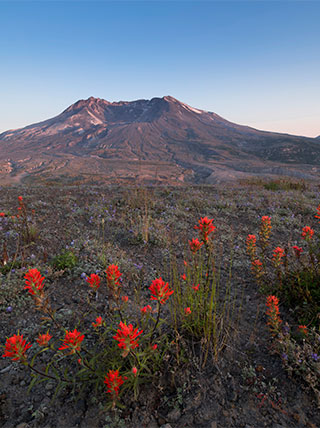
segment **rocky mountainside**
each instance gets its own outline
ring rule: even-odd
[[[213,113],[191,107],[169,96],[147,100],[111,102],[94,97],[76,102],[54,118],[16,130],[11,130],[0,134],[0,173],[4,180],[46,181],[59,178],[74,181],[109,181],[126,182],[135,180],[176,184],[186,182],[205,182],[209,183],[251,175],[287,175],[305,178],[317,178],[319,173],[320,157],[320,140],[316,139],[262,131],[232,123]]]

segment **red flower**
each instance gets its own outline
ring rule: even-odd
[[[107,386],[107,393],[110,393],[114,400],[119,394],[119,390],[120,386],[124,383],[125,376],[123,379],[118,370],[110,370],[106,377],[105,378],[104,382]]]
[[[263,266],[262,262],[258,259],[254,260],[253,260],[251,264],[251,268],[253,273],[256,277],[258,279],[262,276],[264,272],[263,270]]]
[[[302,252],[303,252],[302,248],[297,246],[293,246],[292,249],[294,250],[295,254],[298,259],[300,258]]]
[[[197,284],[197,286],[192,285],[194,286],[192,286],[193,290],[198,291],[199,289],[200,284]]]
[[[131,349],[134,349],[139,346],[138,343],[137,338],[143,331],[138,332],[138,328],[137,327],[134,331],[132,323],[128,325],[128,326],[124,323],[120,321],[119,326],[120,327],[117,331],[117,333],[113,338],[118,341],[119,341],[118,346],[122,349],[124,349],[122,356],[125,357],[127,356]]]
[[[278,307],[279,302],[278,298],[271,295],[267,297],[267,303],[266,301],[267,308],[266,315],[268,316],[268,320],[267,324],[269,327],[273,336],[274,336],[279,332],[280,324],[282,321],[280,318],[279,305]]]
[[[153,344],[155,345],[151,345],[151,349],[153,350],[156,350],[158,346],[157,344]]]
[[[70,348],[70,354],[74,354],[76,351],[80,351],[81,344],[84,338],[84,335],[82,335],[75,328],[73,332],[66,331],[63,345],[58,350],[62,350]]]
[[[317,214],[313,217],[320,219],[320,204],[317,208]]]
[[[246,242],[247,248],[247,252],[250,256],[252,261],[256,259],[256,236],[251,234],[250,233],[247,237]]]
[[[18,196],[18,199],[21,203],[23,201],[23,197],[22,196]]]
[[[200,236],[203,242],[207,242],[208,240],[208,235],[215,230],[216,227],[213,224],[213,219],[209,219],[206,217],[202,218],[201,217],[199,221],[199,226],[195,226],[194,228],[197,229],[199,229]]]
[[[140,310],[142,314],[146,314],[148,312],[152,312],[152,307],[149,305],[148,305],[144,307],[140,309]]]
[[[161,277],[156,279],[150,284],[149,290],[151,291],[152,297],[151,295],[151,300],[156,300],[160,302],[160,304],[164,304],[168,299],[171,294],[175,291],[169,289],[169,285],[163,281]]]
[[[122,296],[122,298],[121,298],[123,302],[128,302],[129,298],[128,300],[128,296]]]
[[[89,278],[88,276],[86,279],[86,281],[89,285],[92,289],[93,288],[96,292],[100,286],[101,281],[100,277],[96,274],[91,274]]]
[[[271,232],[271,218],[267,216],[262,216],[261,221],[261,225],[259,235],[260,233],[261,244],[263,248],[266,248],[268,239],[269,239]]]
[[[300,332],[304,334],[305,335],[307,335],[307,326],[303,325],[299,325],[298,327],[299,331]]]
[[[185,315],[187,316],[191,314],[191,310],[190,307],[185,307],[187,308],[184,308]]]
[[[40,276],[42,275],[40,273],[37,269],[33,268],[35,269],[29,269],[29,271],[25,274],[24,278],[26,279],[26,285],[23,289],[28,289],[30,294],[35,295],[39,295],[39,293],[42,289],[44,285],[43,282],[45,278]]]
[[[187,279],[186,274],[182,274],[184,275],[181,275],[181,279],[184,280],[186,280]]]
[[[285,255],[284,249],[280,248],[282,247],[278,247],[274,250],[273,257],[273,264],[274,262],[275,266],[279,266],[282,262],[282,260],[281,260]]]
[[[183,264],[184,262],[184,266],[188,266],[187,260],[186,262],[184,259]]]
[[[310,226],[305,226],[303,229],[301,237],[307,241],[311,240],[311,239],[314,234],[314,230],[309,227]]]
[[[120,286],[119,279],[121,277],[122,273],[121,274],[117,265],[111,264],[113,265],[109,265],[106,271],[108,284],[111,283]]]
[[[5,213],[4,212],[0,212],[0,217],[5,217]]]
[[[48,343],[52,337],[48,332],[44,334],[39,334],[38,339],[36,339],[36,341],[39,345],[44,347],[48,346]]]
[[[199,249],[200,249],[203,244],[203,242],[201,242],[197,239],[199,238],[193,238],[190,242],[189,240],[189,245],[190,249],[194,255]]]
[[[26,343],[26,340],[23,340],[23,335],[14,335],[6,340],[5,349],[5,353],[1,356],[12,358],[13,361],[17,361],[20,360],[24,362],[26,359],[25,353],[27,349],[29,349],[32,345]]]
[[[133,375],[136,377],[138,371],[136,367],[133,367],[132,370]]]
[[[101,316],[98,316],[96,319],[96,323],[92,322],[92,326],[94,327],[98,327],[102,325],[103,324],[103,320]]]

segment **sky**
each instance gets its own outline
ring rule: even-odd
[[[78,100],[93,96],[112,101],[146,99],[170,95],[194,107],[214,112],[233,122],[260,129],[314,137],[320,135],[320,1],[295,0],[207,1],[194,0],[104,1],[46,1],[30,1],[0,0],[0,132],[21,127],[53,117]]]

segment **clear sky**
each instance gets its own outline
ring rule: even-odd
[[[314,137],[320,134],[320,0],[254,1],[160,1],[76,1],[8,1],[0,0],[0,131],[20,127],[55,116],[77,100],[94,96],[111,101],[145,99],[170,95],[194,107],[212,111],[234,122],[262,129]]]

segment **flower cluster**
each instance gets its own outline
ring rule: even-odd
[[[63,342],[63,344],[59,349],[59,350],[70,349],[70,354],[74,354],[76,351],[80,351],[82,340],[83,342],[84,336],[85,335],[80,335],[82,334],[76,330],[78,329],[74,329],[74,331],[66,331],[65,334],[65,338]]]
[[[9,338],[7,338],[5,346],[5,353],[1,356],[12,358],[13,361],[16,361],[21,360],[22,362],[26,362],[26,357],[25,355],[26,351],[33,345],[25,343],[27,341],[23,339],[23,335],[20,335],[19,332],[16,336],[16,334]]]
[[[308,226],[305,226],[302,231],[302,233],[301,235],[304,240],[309,241],[310,241],[312,237],[314,234],[314,230]]]
[[[118,345],[120,348],[124,350],[122,356],[125,357],[128,355],[131,349],[134,349],[139,346],[138,341],[136,340],[139,335],[144,331],[142,330],[138,332],[138,328],[134,329],[132,324],[129,324],[128,326],[124,323],[120,321],[119,326],[120,327],[117,331],[117,333],[113,338],[119,342]]]
[[[200,218],[199,222],[198,220],[199,225],[198,226],[194,226],[194,228],[199,230],[200,237],[203,242],[207,242],[209,234],[213,232],[216,228],[213,224],[213,219],[209,219],[206,217],[202,218]]]
[[[267,303],[266,301],[267,309],[266,314],[268,317],[267,325],[269,326],[272,335],[275,336],[279,333],[280,327],[280,325],[282,321],[280,318],[279,306],[279,302],[278,298],[272,295],[267,297]]]
[[[101,316],[98,316],[96,319],[96,323],[92,322],[92,326],[96,328],[102,326],[103,324],[103,320]]]
[[[168,299],[171,294],[175,291],[169,289],[169,287],[168,283],[165,283],[161,277],[152,281],[151,285],[150,285],[149,289],[152,295],[150,300],[157,300],[160,304],[164,304]]]
[[[317,208],[317,213],[314,217],[318,219],[320,219],[320,204]]]

